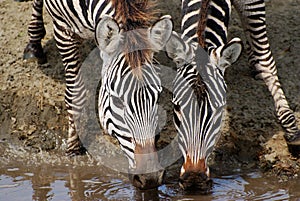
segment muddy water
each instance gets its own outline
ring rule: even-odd
[[[223,176],[214,175],[213,177],[214,185],[211,195],[201,195],[196,192],[186,193],[180,189],[173,174],[173,178],[169,177],[166,184],[154,190],[140,191],[134,188],[128,180],[126,174],[116,172],[102,165],[97,165],[85,159],[79,158],[70,160],[63,157],[55,159],[46,154],[42,157],[35,156],[31,159],[19,158],[15,160],[1,158],[0,171],[0,200],[6,201],[51,200],[151,200],[296,200],[300,199],[300,179],[290,180],[287,182],[281,182],[276,179],[265,176],[257,170],[248,171],[236,170],[230,174],[224,175],[221,172],[217,173]],[[172,169],[167,175],[172,175]]]
[[[5,128],[9,129],[9,124],[2,124],[0,146],[0,201],[39,200],[173,200],[300,200],[300,179],[292,179],[287,182],[281,182],[276,178],[268,178],[257,170],[237,170],[227,173],[213,171],[214,188],[212,194],[204,196],[196,193],[183,193],[177,184],[174,170],[169,172],[170,177],[165,185],[151,191],[137,191],[129,182],[126,175],[81,159],[82,158],[69,160],[63,157],[56,157],[50,156],[46,153],[34,155],[17,150],[5,151],[1,146]],[[52,26],[51,19],[46,14],[45,18],[48,34],[45,41],[48,59],[52,58],[51,67],[44,69],[40,73],[39,68],[25,65],[21,63],[24,46],[28,40],[26,32],[31,13],[31,2],[17,3],[10,0],[1,1],[1,17],[0,30],[1,63],[1,99],[6,100],[4,114],[1,118],[14,119],[23,115],[22,111],[25,111],[23,102],[26,97],[40,97],[41,88],[31,88],[33,80],[40,80],[48,86],[47,91],[53,96],[56,104],[55,97],[63,97],[63,88],[57,82],[54,86],[52,78],[64,80],[59,72],[60,66],[55,45],[50,42]],[[261,132],[266,140],[270,137],[268,133],[273,133],[273,127],[278,130],[278,124],[274,123],[273,110],[273,102],[264,99],[267,93],[260,83],[251,78],[245,56],[239,64],[229,69],[228,80],[229,91],[228,102],[231,109],[231,120],[227,142],[232,142],[227,150],[231,151],[230,147],[244,148],[241,154],[243,159],[250,160],[246,153],[255,153],[252,147],[262,142],[253,141]],[[299,105],[300,101],[299,92],[299,33],[299,0],[272,0],[267,2],[269,36],[278,64],[281,79],[288,97],[296,111],[297,119],[299,119]],[[180,5],[177,0],[171,1],[161,1],[164,7],[171,12],[174,19],[180,20]],[[232,21],[231,32],[232,36],[243,36],[236,17]],[[14,125],[18,128],[24,127],[19,118]],[[43,117],[45,122],[57,118],[49,115],[49,118]],[[33,117],[27,121],[30,125],[35,121]],[[19,107],[10,109],[9,104]],[[177,21],[177,31],[180,23]],[[250,124],[262,125],[257,127]],[[240,79],[235,79],[238,74]],[[259,99],[261,104],[256,104]],[[228,155],[236,152],[228,152]],[[228,161],[231,157],[225,157]],[[63,99],[59,102],[63,104]],[[228,137],[230,133],[233,137]],[[240,147],[239,142],[243,142]],[[25,93],[16,93],[20,91]]]

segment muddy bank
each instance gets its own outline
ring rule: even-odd
[[[27,42],[27,27],[31,13],[31,2],[18,3],[10,0],[2,0],[0,4],[0,55],[0,141],[1,150],[5,150],[11,144],[15,144],[24,149],[34,153],[42,151],[64,153],[67,130],[67,118],[64,103],[64,77],[62,63],[53,39],[52,24],[49,16],[45,11],[45,22],[47,34],[43,41],[43,45],[48,59],[48,63],[40,66],[35,63],[22,62],[23,50]],[[260,167],[268,173],[282,175],[282,179],[295,176],[299,169],[300,160],[290,156],[283,138],[283,131],[277,122],[274,113],[273,103],[269,93],[261,80],[255,80],[248,65],[245,51],[240,60],[229,69],[226,74],[226,79],[228,86],[228,103],[226,116],[221,138],[215,150],[211,160],[212,166],[216,172],[222,173],[235,168],[246,168],[250,169]],[[299,20],[300,12],[298,8],[299,0],[282,1],[278,0],[267,1],[267,14],[268,34],[278,69],[278,73],[284,90],[291,107],[295,112],[297,119],[300,119],[300,84],[299,80],[300,70],[300,58],[298,54],[300,50],[300,24]],[[170,100],[171,94],[166,90],[163,96],[162,104],[168,112],[166,124],[159,142],[161,147],[168,144],[175,135],[172,119]],[[180,9],[180,3],[174,0],[166,3],[161,3],[165,13],[171,13],[175,23],[176,30],[179,31]],[[230,29],[230,37],[244,37],[235,11],[232,17]],[[93,41],[89,41],[84,44],[82,51],[83,59],[94,47]],[[171,65],[171,61],[164,61],[166,65]]]

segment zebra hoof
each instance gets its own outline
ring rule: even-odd
[[[286,134],[285,137],[288,147],[290,153],[295,157],[300,157],[300,131],[298,131],[298,132],[294,134],[291,136]]]
[[[28,43],[25,49],[24,50],[23,56],[23,60],[28,61],[37,61],[39,65],[40,64],[43,64],[47,63],[47,59],[45,54],[44,53],[41,43]]]

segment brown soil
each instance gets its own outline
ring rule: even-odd
[[[27,43],[27,28],[31,14],[31,2],[18,3],[11,0],[1,0],[0,5],[0,55],[0,142],[1,150],[10,144],[15,144],[28,150],[37,152],[41,151],[64,150],[67,130],[67,115],[64,104],[64,81],[63,66],[52,36],[52,24],[49,15],[45,12],[45,23],[47,34],[43,41],[43,45],[49,62],[43,66],[33,62],[23,62],[23,50]],[[299,170],[300,160],[290,156],[283,138],[283,131],[275,118],[273,103],[269,93],[261,80],[255,80],[248,65],[245,52],[240,60],[227,71],[226,76],[228,87],[228,103],[224,129],[220,140],[212,158],[212,167],[222,172],[235,168],[255,168],[260,167],[270,173],[280,175],[284,178],[296,176]],[[300,84],[299,80],[300,70],[300,21],[299,0],[271,0],[266,3],[267,9],[268,34],[278,68],[278,73],[283,87],[291,107],[295,112],[296,117],[300,120]],[[166,12],[170,11],[175,22],[175,28],[179,32],[180,8],[180,3],[175,0],[160,4]],[[229,36],[234,37],[238,36],[243,38],[243,34],[235,11],[232,17]],[[95,46],[89,40],[85,45],[83,51],[83,57]],[[171,128],[174,137],[173,122],[168,118],[168,129],[162,130],[166,133],[170,133]],[[162,134],[161,144],[168,143],[170,136]],[[162,97],[167,97],[165,101],[169,102],[170,94]]]

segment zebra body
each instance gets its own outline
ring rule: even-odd
[[[286,131],[285,137],[288,143],[299,144],[300,135],[297,127],[295,117],[288,105],[280,84],[278,80],[275,63],[270,48],[266,32],[265,15],[265,5],[263,0],[248,0],[244,1],[236,0],[224,0],[220,1],[212,0],[182,0],[182,38],[185,42],[176,42],[183,45],[180,54],[170,55],[178,65],[183,61],[187,62],[184,65],[189,74],[178,71],[177,78],[174,83],[175,89],[173,95],[175,102],[174,110],[175,114],[175,122],[181,141],[179,141],[185,160],[181,170],[180,184],[184,188],[196,187],[206,191],[212,186],[209,180],[209,170],[206,164],[207,158],[211,152],[215,143],[218,138],[218,133],[221,128],[221,119],[223,111],[223,105],[214,108],[211,103],[221,98],[226,104],[226,93],[222,92],[227,89],[224,79],[224,73],[225,69],[238,59],[239,52],[241,52],[241,41],[237,39],[227,42],[227,32],[232,4],[237,9],[240,14],[247,38],[248,50],[250,64],[258,71],[258,75],[263,79],[272,95],[274,100],[277,116],[282,126]],[[197,62],[198,59],[203,59],[203,56],[197,59],[197,51],[190,51],[191,47],[198,48],[200,44],[204,48],[209,56],[209,61],[206,68],[201,68]],[[203,74],[207,74],[209,70],[209,66],[213,66],[221,72],[218,77],[214,77],[215,82],[210,86],[214,86],[213,90],[209,89],[209,85]],[[186,83],[193,83],[196,78],[203,81],[204,86],[197,89],[191,85],[184,87],[177,91],[176,88],[182,80],[186,80]],[[195,93],[203,88],[202,98],[195,98]],[[188,107],[189,115],[184,114],[182,107]],[[211,130],[202,130],[208,127],[214,128]],[[188,70],[194,62],[193,70]]]
[[[148,1],[135,0],[129,1],[105,0],[96,1],[66,0],[44,0],[45,7],[53,19],[54,37],[64,65],[66,81],[65,101],[69,116],[69,125],[67,147],[67,154],[79,154],[86,151],[80,141],[77,130],[80,125],[75,125],[85,104],[86,91],[80,71],[81,62],[79,58],[79,47],[81,40],[94,37],[97,45],[101,51],[101,57],[103,61],[103,65],[98,105],[100,123],[107,133],[117,138],[129,161],[129,167],[133,184],[141,189],[152,188],[162,183],[164,171],[159,164],[155,144],[155,133],[157,125],[157,103],[161,88],[158,67],[152,62],[154,52],[161,50],[170,36],[173,26],[170,17],[163,17],[152,26],[151,21],[156,18],[152,14],[151,6]],[[43,23],[42,12],[43,1],[35,0],[33,4],[33,12],[28,32],[30,37],[28,45],[24,52],[24,59],[31,52],[31,48],[40,43],[45,34]]]
[[[217,1],[213,0],[209,1],[201,0],[182,0],[182,14],[181,29],[182,37],[188,42],[193,41],[198,43],[200,35],[199,37],[198,29],[200,17],[201,12],[206,12],[201,10],[202,3],[207,3],[208,5],[207,15],[203,16],[208,19],[201,19],[205,21],[205,32],[200,34],[204,34],[205,44],[205,49],[208,50],[208,54],[210,54],[210,49],[213,48],[219,47],[225,44],[227,40],[229,20],[231,13],[231,0],[225,0]]]
[[[76,119],[80,114],[85,102],[85,90],[83,81],[80,74],[80,68],[81,62],[79,58],[79,46],[82,40],[95,37],[95,27],[100,17],[105,15],[114,16],[114,9],[110,1],[103,0],[101,1],[86,1],[86,2],[77,0],[73,1],[66,1],[34,0],[31,20],[28,28],[29,42],[24,51],[24,58],[36,57],[44,63],[46,59],[41,46],[41,41],[45,35],[46,31],[44,26],[42,13],[44,4],[53,21],[54,36],[57,46],[62,57],[63,64],[65,68],[66,86],[65,97],[65,101],[69,116],[69,125],[67,147],[67,154],[79,154],[85,152],[85,150],[82,145],[76,132],[75,123]]]

